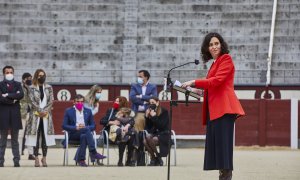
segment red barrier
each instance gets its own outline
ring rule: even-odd
[[[236,145],[246,145],[244,146],[254,145],[267,146],[265,145],[290,146],[290,113],[291,109],[290,104],[290,100],[267,100],[259,99],[257,100],[241,100],[242,105],[247,115],[241,118],[236,121],[235,139]],[[173,108],[173,120],[172,129],[174,129],[178,135],[205,135],[205,127],[201,125],[202,104],[190,104],[186,107],[185,104],[177,104],[179,105]],[[61,128],[64,112],[66,108],[72,106],[72,101],[54,101],[53,117],[56,134],[62,134],[62,128]],[[106,112],[106,110],[112,106],[112,101],[100,102],[100,110],[95,117],[97,132],[99,132],[102,127],[99,122]],[[169,109],[169,101],[162,101],[162,106]]]

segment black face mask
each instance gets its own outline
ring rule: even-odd
[[[32,81],[31,80],[27,80],[26,79],[25,84],[29,86],[32,85]]]
[[[38,81],[41,85],[42,84],[45,82],[46,78],[47,77],[43,76],[39,78],[38,77]]]
[[[157,106],[155,105],[157,104],[150,104],[149,107],[150,109],[155,111]]]

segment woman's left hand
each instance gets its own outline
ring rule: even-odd
[[[192,80],[182,83],[182,86],[180,87],[187,88],[189,86],[193,86],[195,84],[195,80]]]

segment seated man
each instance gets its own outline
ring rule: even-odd
[[[86,153],[86,149],[88,146],[91,158],[92,159],[102,159],[106,158],[106,157],[98,153],[97,152],[95,148],[95,144],[92,133],[91,132],[95,129],[95,125],[93,117],[91,110],[83,107],[84,99],[85,98],[81,95],[79,94],[75,96],[74,105],[74,106],[69,108],[65,111],[63,123],[62,128],[67,131],[69,132],[69,140],[76,141],[80,141],[80,145],[78,153],[78,157],[77,160],[80,166],[87,166],[86,162],[85,161]]]

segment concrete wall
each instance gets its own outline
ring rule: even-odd
[[[200,58],[199,48],[203,38],[208,32],[215,31],[221,33],[230,46],[231,54],[236,64],[236,76],[235,83],[239,85],[248,84],[265,84],[266,78],[267,58],[273,1],[269,0],[0,0],[0,67],[11,64],[16,70],[16,79],[20,80],[22,73],[27,71],[33,73],[38,67],[46,70],[49,82],[62,84],[79,83],[125,84],[136,81],[136,72],[141,69],[148,69],[152,75],[151,81],[158,84],[162,84],[162,77],[166,75],[170,68]],[[300,84],[300,0],[278,0],[278,9],[276,23],[271,84]],[[172,72],[172,78],[183,81],[205,76],[209,64],[205,66],[201,63],[198,67],[194,65],[188,65]]]

